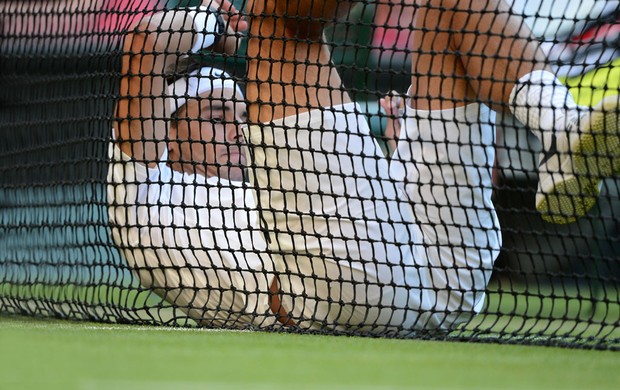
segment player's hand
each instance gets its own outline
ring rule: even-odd
[[[405,102],[398,92],[392,91],[385,96],[386,97],[380,99],[379,103],[387,115],[387,123],[384,135],[388,143],[390,150],[394,151],[397,145],[397,141],[399,138],[401,129],[399,120],[404,114]]]
[[[203,0],[201,5],[209,7],[220,12],[229,29],[236,32],[241,32],[246,31],[248,27],[248,23],[244,15],[234,6],[230,0]]]
[[[385,97],[380,99],[380,104],[382,108],[383,108],[387,115],[397,117],[401,117],[403,114],[405,106],[404,100],[401,96],[397,91],[390,91]]]
[[[242,36],[242,32],[246,31],[248,27],[248,23],[245,18],[237,8],[228,0],[203,0],[201,5],[209,7],[214,10],[219,11],[226,26],[226,31],[217,44],[213,48],[214,51],[232,55],[236,54],[239,49]]]

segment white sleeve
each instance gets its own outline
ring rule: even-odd
[[[253,210],[244,207],[245,190],[218,183],[217,179],[210,180],[203,177],[175,172],[163,163],[153,169],[136,162],[122,153],[118,147],[111,146],[112,160],[108,178],[109,213],[114,241],[139,279],[142,286],[161,290],[165,298],[200,323],[210,326],[243,327],[248,325],[267,326],[276,322],[268,307],[268,287],[273,276],[270,257],[265,254],[264,241],[260,242],[257,229],[252,230],[250,224]]]
[[[162,184],[169,176],[169,172],[161,170],[162,164],[154,168],[150,168],[144,164],[135,160],[123,153],[117,145],[110,144],[111,162],[108,173],[108,201],[110,205],[109,212],[110,219],[113,224],[126,227],[133,233],[120,239],[123,245],[132,245],[143,244],[145,239],[161,244],[162,237],[145,237],[139,233],[140,227],[151,226],[157,221],[153,220],[154,215],[160,224],[165,224],[170,221],[160,220],[161,215],[157,206],[161,197]]]

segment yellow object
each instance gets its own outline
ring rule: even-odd
[[[620,94],[620,58],[593,70],[581,76],[570,78],[563,80],[570,90],[578,104],[585,106],[594,106],[605,97]]]

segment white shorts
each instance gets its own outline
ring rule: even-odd
[[[455,191],[446,190],[447,198],[424,198],[421,204],[448,202],[448,206],[461,211],[456,217],[449,215],[445,221],[427,220],[433,207],[424,208],[418,218],[410,204],[418,191],[407,175],[397,182],[389,176],[389,163],[378,144],[372,137],[366,121],[354,103],[341,106],[307,112],[275,122],[271,125],[253,126],[245,130],[251,159],[250,173],[257,188],[257,201],[283,294],[282,303],[292,314],[299,326],[307,328],[406,334],[419,329],[448,328],[471,317],[482,300],[493,262],[499,250],[499,225],[491,204],[486,202],[487,191],[482,191],[485,199],[471,198],[476,204],[462,204],[458,196],[471,181],[451,183],[449,177],[445,184],[455,185]],[[471,209],[478,218],[462,226],[455,223],[457,216],[469,216]],[[474,188],[486,185],[486,178],[478,177]],[[482,244],[477,243],[479,228],[486,233]],[[412,166],[411,161],[399,169],[407,173]],[[487,160],[481,173],[492,170]],[[400,143],[420,142],[405,138]],[[398,175],[399,167],[392,167],[392,172]],[[491,217],[492,223],[487,227],[487,216]],[[455,227],[460,233],[451,237]]]

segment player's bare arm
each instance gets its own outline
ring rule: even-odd
[[[331,64],[329,52],[323,43],[323,29],[340,13],[344,12],[343,2],[333,0],[323,1],[304,0],[295,2],[283,0],[250,0],[248,4],[249,31],[248,48],[247,96],[249,104],[249,117],[251,122],[267,122],[313,109],[332,106],[351,101],[349,97],[341,88],[341,80],[336,70]]]
[[[125,39],[123,49],[121,86],[117,106],[117,140],[122,151],[129,156],[154,164],[157,159],[163,152],[163,144],[167,131],[168,108],[165,101],[166,81],[165,70],[178,61],[180,55],[213,46],[216,50],[234,50],[236,43],[229,38],[234,36],[231,31],[245,29],[248,25],[233,5],[227,0],[204,0],[202,5],[209,8],[191,10],[161,11],[144,17]],[[229,33],[222,37],[217,35],[217,25],[220,15]]]
[[[545,56],[528,27],[519,15],[514,14],[504,0],[417,0],[411,46],[412,50],[412,80],[410,93],[414,108],[423,109],[442,109],[462,105],[473,99],[481,100],[496,110],[505,108],[511,90],[520,77],[535,70],[545,68]]]

